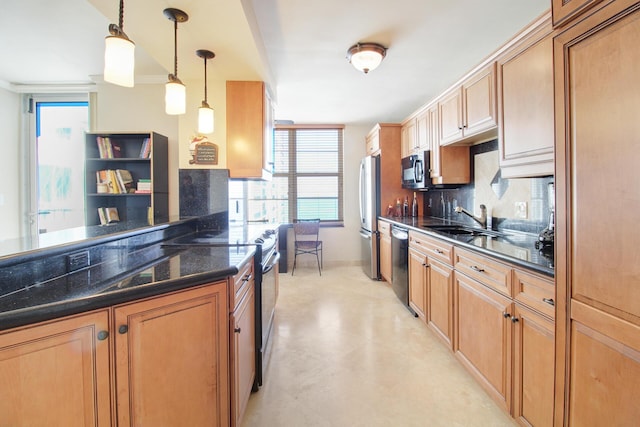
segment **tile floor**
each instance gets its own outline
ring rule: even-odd
[[[449,351],[421,321],[411,316],[396,298],[388,284],[369,280],[358,266],[325,268],[321,278],[313,267],[298,267],[293,278],[290,273],[280,275],[280,291],[272,339],[272,348],[264,386],[251,396],[242,426],[296,426],[512,426],[516,424],[485,393]]]

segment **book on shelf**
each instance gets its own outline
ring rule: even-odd
[[[140,151],[139,158],[143,158],[145,159],[150,157],[151,151],[151,140],[149,137],[145,137],[142,143]]]
[[[96,171],[96,179],[98,191],[99,193],[122,194],[130,193],[134,192],[133,183],[133,178],[130,171],[121,169],[115,170],[100,170]]]
[[[98,148],[99,153],[99,157],[103,159],[114,158],[118,158],[122,157],[122,147],[120,143],[112,141],[109,137],[97,136],[96,141]]]
[[[136,193],[150,193],[152,188],[150,179],[139,179],[137,183],[137,186]]]
[[[98,207],[98,213],[101,225],[106,225],[120,221],[117,207]]]
[[[121,169],[116,169],[116,176],[122,193],[128,193],[133,192],[133,179],[130,171]]]

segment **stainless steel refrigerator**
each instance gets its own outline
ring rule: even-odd
[[[379,166],[379,156],[367,156],[361,160],[360,168],[359,185],[360,235],[362,251],[363,270],[371,279],[380,280],[379,265],[379,233],[377,227],[377,218],[380,213],[379,209],[380,189]]]

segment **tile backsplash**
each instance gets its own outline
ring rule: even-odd
[[[493,228],[517,230],[537,234],[548,225],[550,213],[549,196],[549,184],[555,180],[553,176],[530,178],[504,179],[500,177],[498,143],[497,139],[486,143],[472,146],[470,154],[473,161],[471,162],[473,182],[456,189],[433,190],[423,193],[423,210],[426,216],[430,216],[449,219],[470,224],[475,224],[468,216],[454,212],[455,206],[460,206],[479,216],[481,203],[487,207],[487,214],[492,217]]]

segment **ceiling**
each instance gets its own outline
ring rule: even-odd
[[[203,72],[202,60],[195,56],[195,49],[209,49],[216,53],[216,58],[208,62],[209,79],[238,80],[266,80],[277,99],[276,118],[302,123],[370,124],[377,122],[398,122],[449,86],[518,31],[550,7],[550,0],[394,0],[325,0],[321,2],[298,0],[127,0],[125,4],[124,30],[136,44],[136,83],[148,78],[165,79],[167,72],[173,70],[173,24],[163,16],[162,9],[174,6],[189,13],[189,21],[179,25],[178,37],[179,77],[184,81],[201,81]],[[22,0],[3,4],[4,23],[0,28],[0,55],[5,58],[0,65],[0,85],[13,88],[20,84],[92,83],[102,74],[104,41],[110,21],[117,23],[118,0]],[[355,70],[345,59],[347,49],[357,42],[376,42],[388,47],[387,55],[380,67],[366,75]]]

